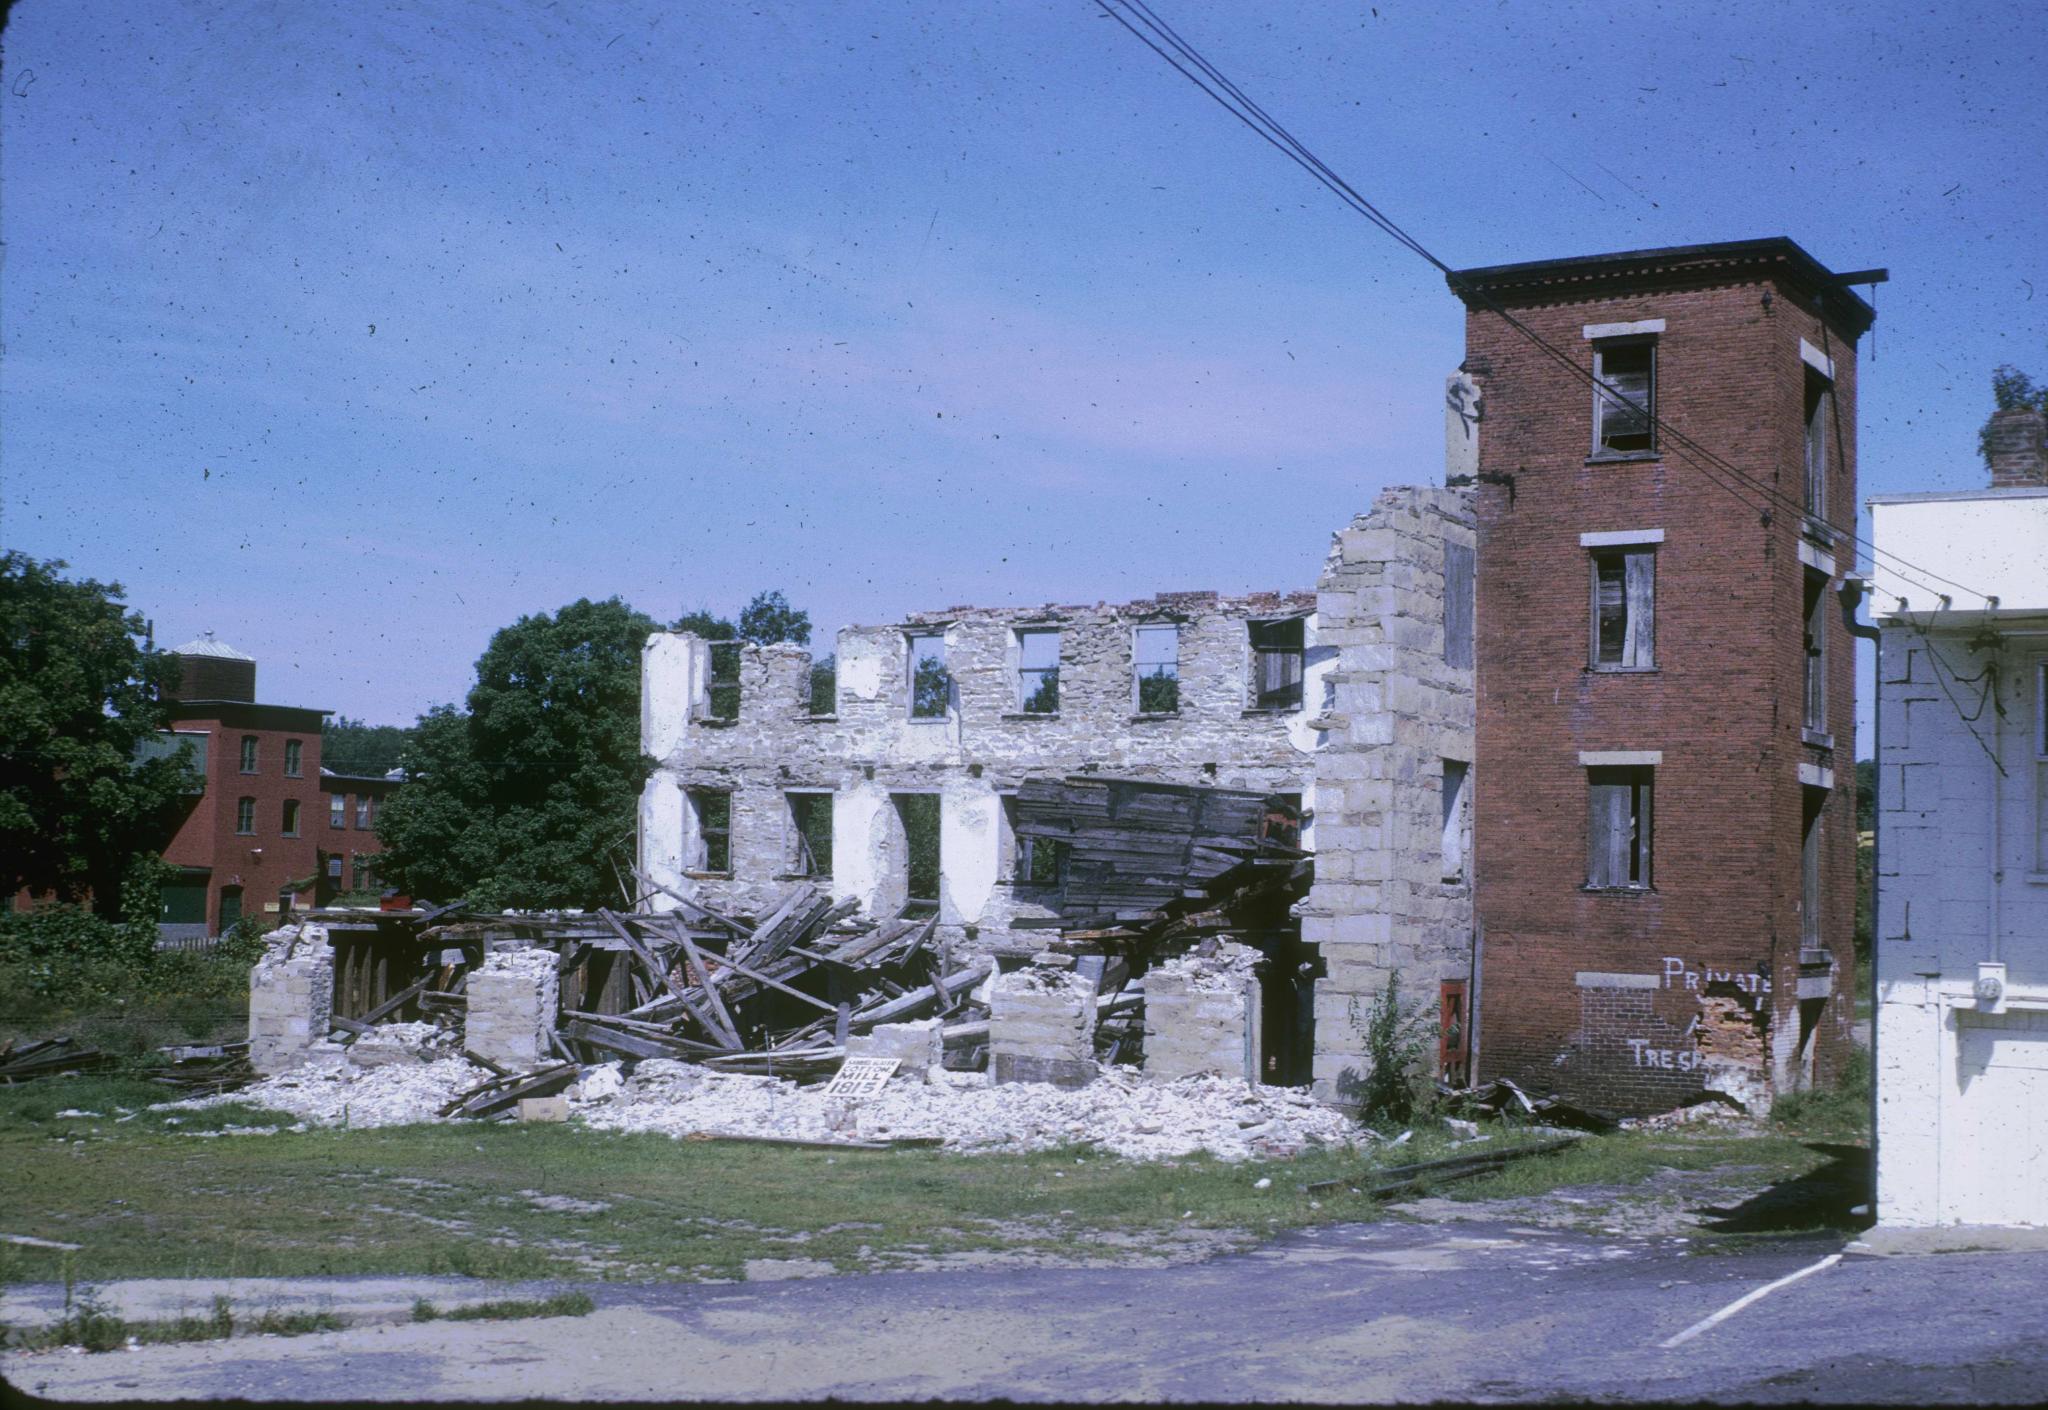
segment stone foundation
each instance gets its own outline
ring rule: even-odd
[[[467,981],[466,1049],[485,1059],[516,1070],[530,1070],[554,1061],[549,1037],[556,1024],[559,1001],[558,958],[550,949],[521,949],[491,953]]]
[[[267,953],[250,971],[249,1059],[258,1074],[269,1076],[301,1065],[314,1045],[325,1041],[331,1028],[335,960],[324,926],[287,926],[266,936]]]
[[[897,1058],[900,1063],[897,1076],[921,1076],[932,1067],[942,1065],[943,1043],[940,1020],[932,1019],[925,1021],[878,1025],[867,1033],[849,1035],[846,1045],[846,1057]]]
[[[1259,986],[1252,969],[1259,957],[1256,951],[1242,945],[1226,945],[1215,956],[1186,955],[1152,967],[1144,977],[1145,1052],[1143,1069],[1146,1077],[1166,1081],[1205,1072],[1257,1081]]]
[[[1035,1081],[1076,1088],[1094,1081],[1098,1071],[1094,1053],[1094,1032],[1097,1013],[1095,983],[1074,970],[1033,966],[997,976],[990,994],[990,1062],[994,1082]]]

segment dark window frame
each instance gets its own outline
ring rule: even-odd
[[[1658,334],[1650,333],[1596,339],[1592,345],[1594,389],[1591,459],[1630,459],[1655,457],[1659,452],[1657,429],[1659,381]],[[1633,368],[1614,369],[1615,354],[1622,354],[1623,362],[1634,362],[1637,351],[1648,353],[1640,373]],[[1633,379],[1640,374],[1642,381],[1641,402],[1635,401],[1621,379]]]
[[[256,821],[257,800],[252,796],[244,796],[237,799],[236,828],[236,836],[257,836]]]
[[[241,737],[240,750],[240,772],[245,775],[254,775],[260,773],[260,736],[246,734]]]
[[[1247,620],[1249,710],[1282,713],[1300,711],[1305,706],[1306,614],[1285,617]]]
[[[687,803],[692,811],[693,828],[696,836],[696,854],[687,870],[723,876],[733,875],[732,850],[733,789],[693,788],[685,789]],[[717,826],[708,821],[713,814],[706,805],[722,799],[724,822]]]
[[[1654,890],[1654,765],[1596,765],[1587,767],[1587,890],[1641,892]]]
[[[1603,672],[1653,671],[1658,668],[1655,635],[1656,543],[1600,545],[1588,549],[1590,586],[1590,627],[1588,669]],[[1639,592],[1629,592],[1631,578],[1639,583]],[[1616,628],[1611,642],[1607,628],[1611,622]]]
[[[1167,716],[1180,714],[1180,666],[1181,624],[1172,622],[1142,622],[1134,625],[1132,640],[1133,668],[1132,707],[1135,714]],[[1162,633],[1171,633],[1172,655],[1171,661],[1159,658],[1145,659],[1144,644],[1149,633],[1155,638]]]

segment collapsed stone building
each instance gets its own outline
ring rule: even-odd
[[[1463,996],[1471,980],[1469,849],[1472,742],[1472,519],[1468,491],[1415,487],[1386,490],[1371,509],[1338,531],[1315,588],[1237,596],[1177,592],[1114,605],[947,609],[839,631],[830,676],[802,648],[713,642],[683,631],[651,635],[643,657],[643,750],[658,763],[640,802],[639,864],[658,912],[686,897],[718,909],[759,913],[795,880],[814,880],[875,918],[934,913],[940,945],[1015,969],[1044,948],[1043,926],[1060,916],[1063,862],[1056,848],[1017,835],[1017,792],[1027,779],[1079,776],[1252,790],[1273,800],[1275,822],[1315,855],[1315,880],[1289,936],[1266,936],[1256,999],[1248,1004],[1244,1076],[1304,1084],[1337,1099],[1364,1073],[1364,1018],[1388,974],[1459,1007],[1451,1032],[1463,1033]]]

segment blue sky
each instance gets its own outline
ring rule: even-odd
[[[1083,0],[1006,3],[501,4],[21,4],[9,16],[0,81],[0,542],[124,584],[168,645],[209,628],[262,660],[262,695],[395,723],[464,692],[489,633],[523,614],[614,593],[659,618],[781,587],[822,629],[950,604],[1114,600],[1169,589],[1309,586],[1334,528],[1384,486],[1441,475],[1441,380],[1460,358],[1462,312],[1435,272],[1344,209]],[[1786,233],[1834,268],[1891,267],[1861,379],[1864,492],[1973,487],[1991,368],[2011,361],[2048,376],[2048,212],[2039,165],[2048,144],[2048,41],[2010,5],[1261,5],[1155,0],[1158,9],[1364,192],[1456,266]]]

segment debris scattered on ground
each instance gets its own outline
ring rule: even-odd
[[[0,1083],[12,1083],[105,1065],[114,1059],[97,1049],[81,1045],[73,1038],[67,1036],[23,1043],[10,1042],[0,1048]]]

